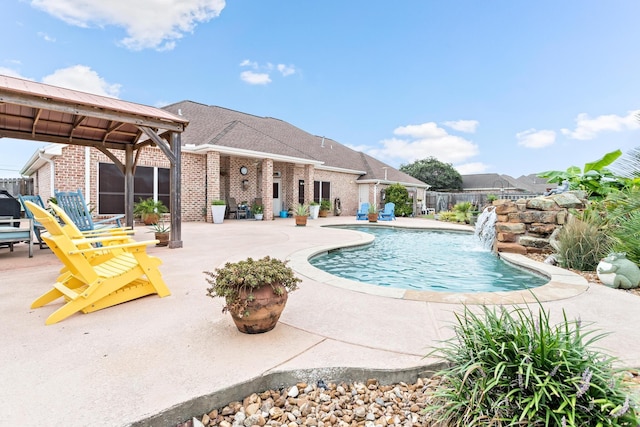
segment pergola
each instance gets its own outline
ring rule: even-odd
[[[134,183],[134,174],[141,147],[152,145],[159,147],[170,161],[170,192],[171,234],[169,248],[181,248],[181,134],[188,124],[187,120],[161,109],[120,100],[7,76],[0,75],[0,137],[94,147],[110,158],[125,177],[125,206],[126,224],[133,227]],[[114,155],[113,150],[124,150],[124,164]]]

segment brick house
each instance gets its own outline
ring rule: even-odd
[[[367,202],[381,206],[384,202],[384,189],[390,184],[399,183],[407,187],[414,200],[423,199],[428,185],[368,155],[351,149],[331,139],[310,134],[282,120],[243,113],[216,106],[210,106],[190,101],[184,101],[164,107],[167,111],[187,119],[189,123],[181,138],[182,156],[181,196],[182,200],[182,221],[211,221],[210,204],[212,200],[233,198],[238,203],[260,199],[264,207],[264,219],[270,219],[298,204],[329,199],[334,209],[338,198],[341,206],[341,215],[355,215],[360,203]],[[94,148],[61,144],[53,144],[35,152],[20,173],[34,178],[35,193],[46,199],[54,194],[54,189],[59,191],[82,189],[98,215],[124,213],[124,178],[106,155]],[[169,206],[169,161],[155,145],[139,149],[134,184],[135,199],[150,197],[162,200]]]

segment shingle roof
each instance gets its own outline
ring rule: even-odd
[[[463,183],[463,189],[467,191],[478,190],[489,190],[522,191],[537,194],[542,194],[549,185],[544,179],[538,177],[534,174],[520,177],[516,179],[508,175],[493,173],[487,174],[476,174],[462,175]]]
[[[424,183],[370,156],[352,149],[332,139],[310,134],[284,121],[274,118],[257,116],[216,106],[210,106],[190,101],[183,101],[164,107],[164,109],[189,120],[190,124],[182,135],[182,145],[192,144],[196,146],[208,144],[237,149],[249,150],[266,154],[284,156],[322,163],[326,167],[367,172],[360,179],[384,180],[386,171],[388,181],[424,186]]]

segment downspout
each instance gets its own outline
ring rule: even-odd
[[[49,197],[53,197],[55,194],[55,164],[53,160],[49,158],[43,156],[44,150],[45,152],[44,148],[40,148],[38,153],[39,159],[40,159],[50,164],[50,188]]]
[[[380,181],[376,181],[376,182],[374,185],[373,203],[377,210],[377,196],[378,186],[380,183]]]

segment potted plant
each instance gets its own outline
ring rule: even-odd
[[[331,204],[330,200],[326,199],[322,199],[324,200],[321,200],[320,205],[319,217],[327,217],[328,213],[329,212],[331,208]]]
[[[320,207],[320,203],[316,202],[310,202],[309,207],[309,215],[311,219],[317,219],[319,215]]]
[[[373,223],[377,223],[378,218],[378,214],[375,205],[374,206],[373,204],[369,206],[368,213],[368,221]]]
[[[155,233],[155,239],[159,241],[155,246],[167,246],[169,242],[170,236],[170,225],[161,220],[151,226],[152,231]]]
[[[264,206],[260,204],[254,204],[251,209],[255,219],[261,221],[259,220],[263,220]]]
[[[296,226],[306,226],[309,213],[309,210],[307,206],[303,204],[298,204],[294,210],[294,215]]]
[[[214,199],[211,203],[211,209],[213,221],[214,224],[222,224],[225,216],[226,208],[226,203],[224,200]]]
[[[155,200],[151,198],[144,199],[140,198],[140,201],[134,204],[134,214],[140,216],[141,220],[147,225],[152,225],[157,223],[163,213],[167,213],[168,209],[161,200]]]
[[[206,281],[212,286],[207,289],[207,295],[213,298],[220,297],[225,298],[225,305],[221,311],[230,313],[235,324],[240,332],[251,334],[270,331],[274,328],[287,301],[289,292],[295,291],[300,280],[286,262],[268,256],[258,260],[250,258],[238,262],[228,263],[212,272],[205,271]]]

